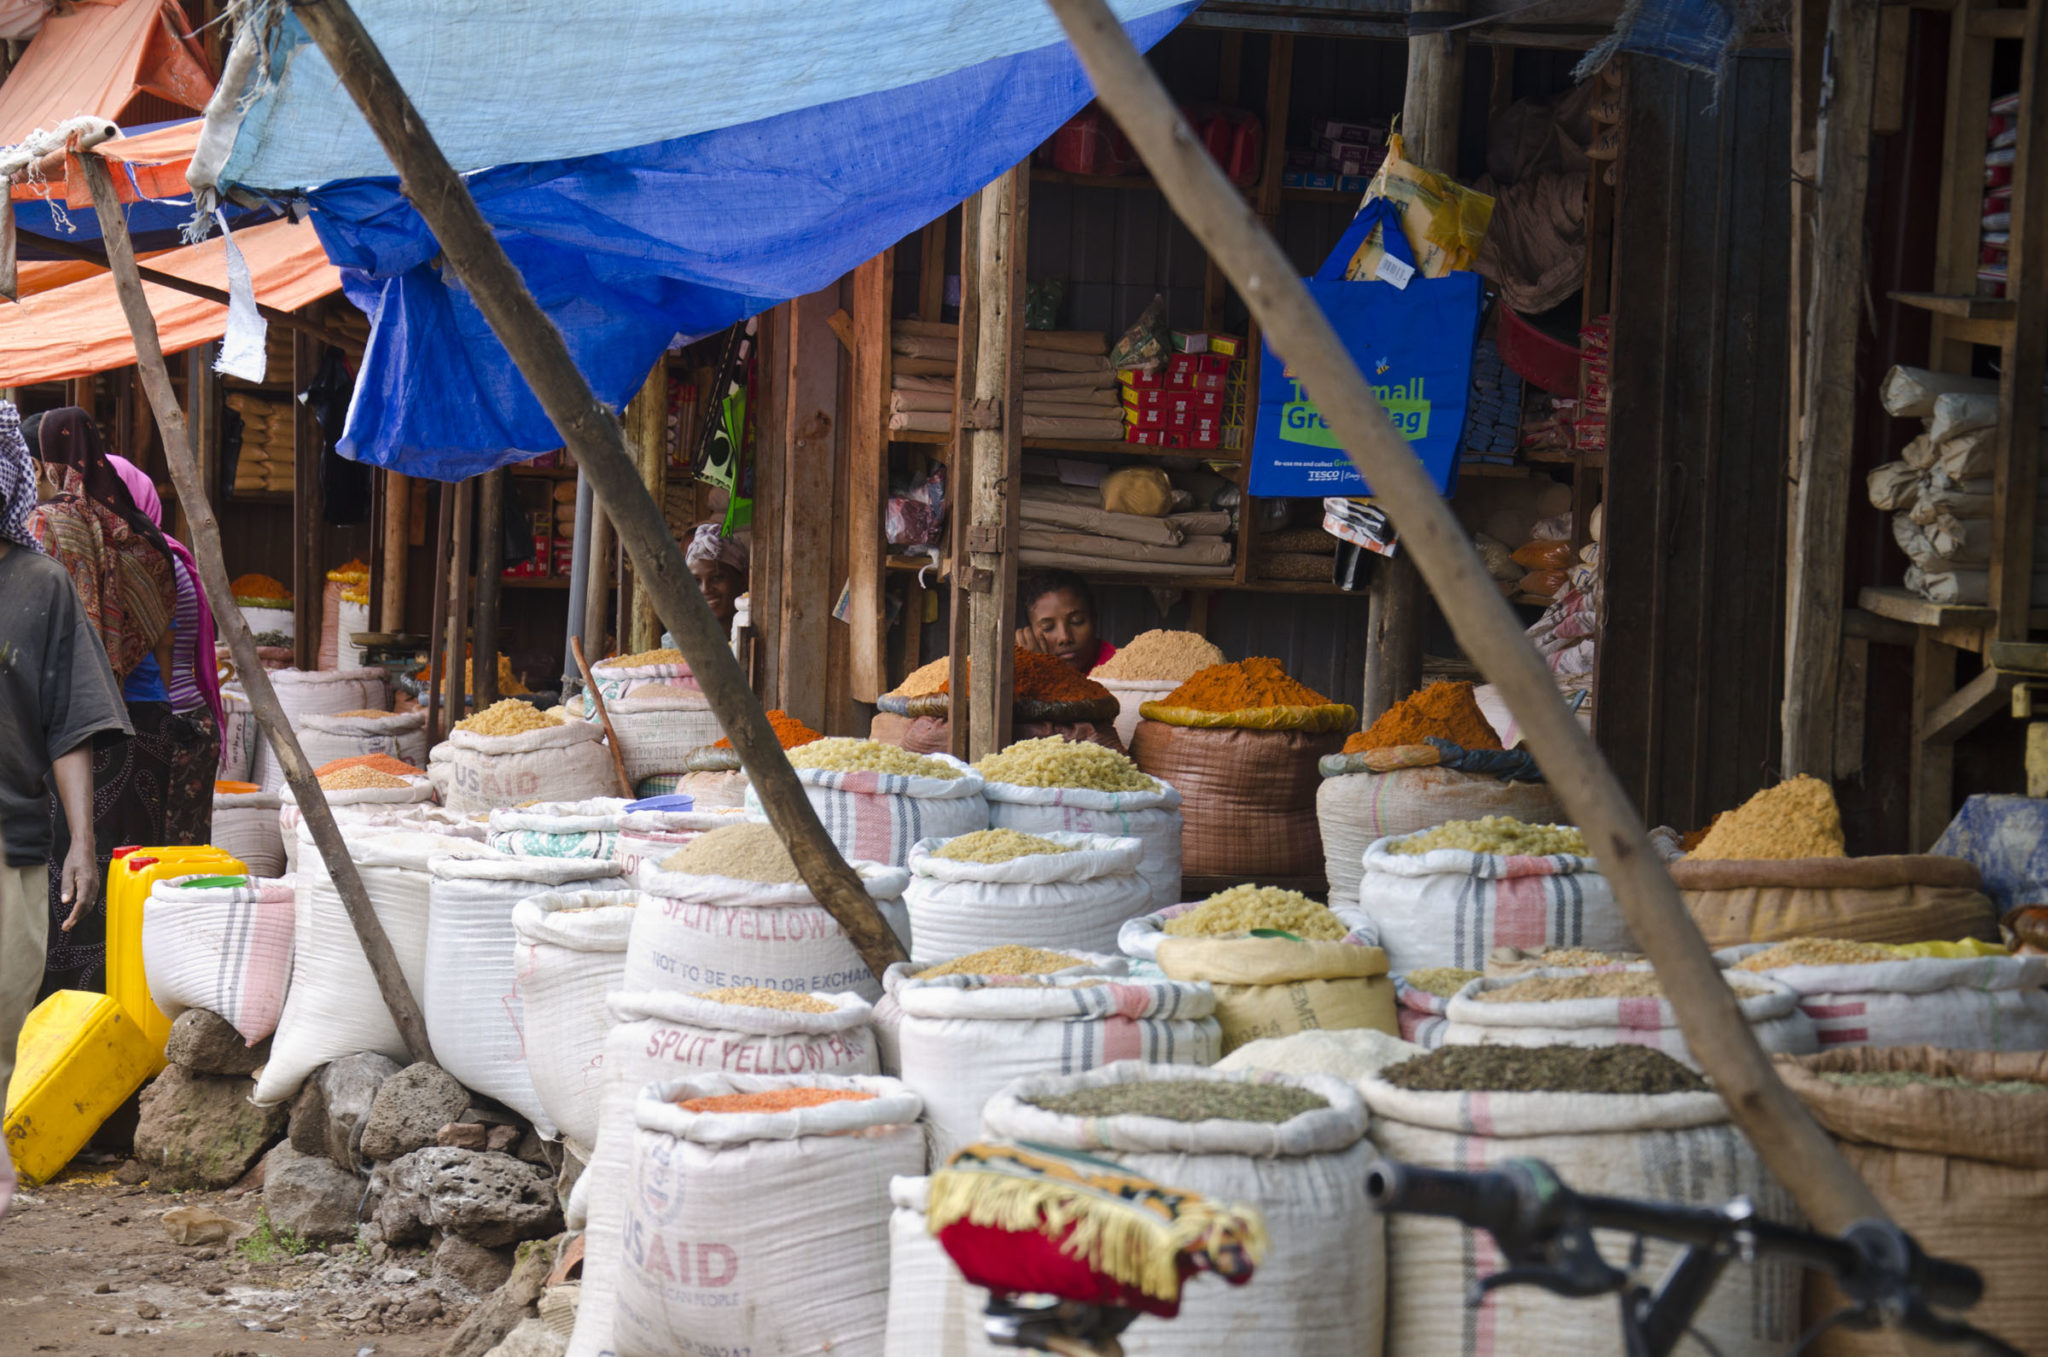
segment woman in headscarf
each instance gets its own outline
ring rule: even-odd
[[[42,482],[41,501],[30,516],[29,529],[45,552],[67,568],[122,690],[134,738],[95,748],[93,769],[95,852],[100,880],[104,882],[114,846],[168,843],[167,819],[177,767],[188,761],[199,734],[171,709],[163,674],[170,666],[177,593],[174,556],[158,528],[141,509],[109,460],[97,429],[84,410],[67,406],[40,419],[32,446]],[[105,920],[103,909],[91,909],[67,932],[53,927],[43,990],[104,988]],[[52,803],[53,861],[61,860],[69,845],[69,827]],[[48,892],[53,920],[68,918],[54,871]]]
[[[724,531],[720,523],[706,522],[696,527],[685,551],[686,563],[723,630],[730,632],[737,609],[737,600],[748,591],[750,552],[745,541]]]

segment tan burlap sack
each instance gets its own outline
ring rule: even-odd
[[[1174,786],[1182,795],[1184,876],[1320,877],[1325,861],[1315,799],[1322,780],[1317,760],[1341,749],[1346,734],[1340,729],[1326,732],[1173,726],[1148,718],[1138,722],[1130,755],[1141,770]]]
[[[1802,937],[1821,937],[1896,943],[1973,938],[1994,941],[1999,937],[1994,906],[1982,892],[1978,869],[1966,860],[1938,855],[1903,855],[1854,858],[1818,858],[1787,861],[1678,860],[1669,869],[1697,925],[1713,948]]]
[[[1931,1047],[1847,1048],[1807,1057],[1777,1057],[1778,1072],[1836,1140],[1839,1148],[1894,1220],[1931,1255],[1968,1263],[1984,1275],[1985,1295],[1964,1317],[2025,1352],[2048,1352],[2048,1307],[2039,1303],[2041,1280],[2048,1266],[2048,1137],[2041,1134],[2048,1093],[1996,1093],[1919,1084],[1902,1087],[1841,1085],[1822,1075],[1903,1072],[1982,1083],[2015,1080],[2048,1085],[2048,1052],[1951,1052]],[[1826,1357],[1902,1353],[1907,1349],[1890,1333],[1854,1333],[1835,1328],[1808,1350]],[[1817,1274],[1809,1274],[1804,1301],[1809,1322],[1840,1309],[1840,1292]]]

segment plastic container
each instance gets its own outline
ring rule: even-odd
[[[1499,309],[1496,343],[1502,362],[1526,380],[1553,395],[1575,397],[1579,394],[1581,350],[1542,333],[1503,304]]]
[[[64,1168],[102,1124],[163,1065],[161,1040],[153,1043],[111,996],[69,990],[56,992],[32,1010],[21,1032],[14,1071],[7,1091],[4,1136],[18,1174],[27,1185],[46,1181]]]
[[[686,793],[675,793],[640,799],[629,803],[623,808],[625,812],[655,811],[685,813],[694,810],[695,803],[693,795]]]
[[[211,845],[115,848],[107,880],[106,976],[108,993],[135,1024],[155,1055],[151,1075],[161,1068],[171,1023],[151,999],[143,962],[141,937],[143,908],[157,880],[184,876],[246,875],[246,864]]]

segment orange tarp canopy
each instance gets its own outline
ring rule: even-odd
[[[196,112],[203,110],[214,89],[201,49],[184,36],[186,20],[175,0],[79,0],[71,14],[51,14],[0,88],[0,145],[17,145],[39,128],[51,128],[73,116],[94,115],[117,123],[139,94],[150,93]]]
[[[119,200],[182,198],[190,195],[185,173],[195,151],[203,120],[194,118],[131,137],[117,137],[98,144],[93,150],[115,167],[112,176]],[[56,199],[70,208],[91,208],[90,192],[75,156],[62,155],[63,176],[46,167],[47,179],[25,179],[12,185],[12,198],[16,201]]]
[[[108,272],[26,297],[15,305],[0,304],[0,387],[70,379],[133,365],[136,361],[133,339]],[[257,301],[280,310],[295,310],[340,289],[340,272],[328,261],[310,222],[277,221],[236,232],[234,239],[248,261]],[[174,353],[220,338],[226,329],[227,306],[148,282],[144,289],[166,353]],[[148,261],[149,268],[226,291],[228,287],[223,241],[217,236],[197,245],[163,253]]]

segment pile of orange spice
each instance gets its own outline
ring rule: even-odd
[[[1347,754],[1382,748],[1417,745],[1432,736],[1472,750],[1497,750],[1502,747],[1497,734],[1476,702],[1474,685],[1468,682],[1441,682],[1428,686],[1387,710],[1369,729],[1352,735],[1342,749]]]
[[[1104,686],[1081,675],[1068,664],[1054,655],[1016,648],[1013,661],[1013,700],[1062,703],[1113,701],[1115,697]],[[941,684],[938,693],[949,693],[949,685]]]
[[[821,733],[812,729],[782,709],[770,709],[765,714],[782,748],[786,750],[796,748],[823,738]],[[729,738],[722,737],[712,745],[714,749],[729,749],[733,747]]]
[[[769,1113],[784,1112],[836,1102],[872,1100],[876,1095],[868,1092],[804,1086],[749,1093],[721,1095],[679,1100],[676,1105],[689,1112],[704,1113]]]
[[[1210,712],[1231,712],[1273,707],[1307,707],[1328,705],[1331,700],[1289,677],[1277,659],[1256,656],[1231,664],[1212,666],[1195,674],[1159,701],[1162,706],[1191,708]]]
[[[351,768],[366,768],[372,771],[398,777],[420,776],[423,771],[387,754],[378,753],[366,755],[340,758],[329,762],[316,769],[316,778]]]
[[[236,577],[231,583],[231,592],[236,598],[287,599],[291,596],[286,586],[274,578],[257,572]]]

